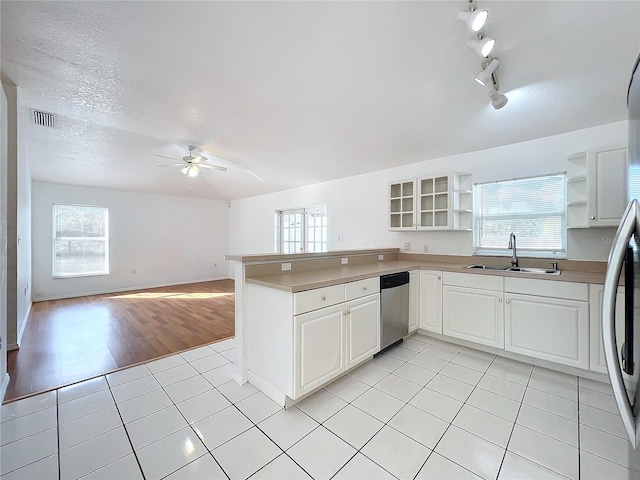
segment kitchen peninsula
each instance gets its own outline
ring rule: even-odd
[[[289,406],[369,359],[379,350],[379,275],[410,271],[409,329],[501,355],[602,380],[605,370],[599,337],[599,305],[605,266],[604,262],[559,261],[560,275],[554,275],[466,268],[469,264],[504,265],[509,261],[502,257],[477,257],[402,253],[398,248],[374,249],[295,254],[226,255],[234,263],[237,363],[236,380],[240,383],[250,382],[282,406]],[[524,258],[521,263],[529,267],[548,267],[546,260]],[[556,333],[554,342],[546,334],[551,327]]]

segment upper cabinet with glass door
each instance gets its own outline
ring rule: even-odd
[[[464,173],[452,173],[443,175],[391,182],[389,188],[389,230],[397,231],[406,230],[470,230],[472,226],[472,178],[470,174]]]

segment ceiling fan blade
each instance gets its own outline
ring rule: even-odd
[[[198,168],[199,167],[217,170],[223,171],[227,171],[227,168],[222,166],[212,165],[204,163],[197,163]]]
[[[193,163],[199,164],[208,160],[208,158],[203,156],[204,155],[197,155],[190,158]]]
[[[156,165],[159,167],[176,166],[182,166],[185,164],[183,163],[176,163],[172,164],[168,164]]]
[[[266,183],[266,181],[259,176],[252,172],[252,171],[245,169],[245,172],[252,176],[258,180],[263,183]]]
[[[259,181],[263,183],[267,183],[265,180],[253,172],[249,170],[244,166],[242,164],[235,161],[229,160],[223,157],[214,154],[209,151],[202,150],[209,155],[214,159],[216,158],[240,168],[246,173],[250,175]]]
[[[178,161],[181,159],[173,157],[172,157],[164,155],[156,154],[154,156],[162,158],[166,158],[171,160]]]

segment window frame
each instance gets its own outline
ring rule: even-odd
[[[52,258],[51,270],[53,279],[62,279],[110,275],[110,239],[109,228],[110,224],[109,207],[98,205],[76,204],[72,203],[54,202],[52,205]],[[64,274],[56,273],[56,241],[61,239],[71,239],[75,241],[90,241],[103,240],[105,245],[105,256],[104,254],[105,267],[105,271],[95,272]],[[91,208],[99,208],[104,209],[104,237],[71,237],[57,236],[57,226],[56,215],[58,206],[82,207]]]
[[[495,256],[508,257],[512,256],[512,250],[508,248],[506,242],[504,248],[493,248],[479,247],[480,235],[481,228],[480,224],[483,218],[500,219],[526,219],[545,218],[555,216],[561,216],[561,228],[562,248],[558,250],[545,250],[526,248],[517,248],[517,253],[519,257],[559,259],[567,259],[567,210],[566,206],[567,200],[567,171],[559,172],[500,180],[473,184],[473,255],[482,256]],[[563,192],[562,211],[550,212],[542,214],[498,214],[484,217],[480,214],[478,206],[478,187],[484,185],[511,182],[523,180],[547,177],[555,177],[558,176],[563,176]],[[516,247],[518,238],[516,234]]]
[[[308,234],[309,224],[309,215],[319,211],[323,211],[325,219],[327,218],[327,209],[326,204],[313,206],[279,209],[274,212],[275,221],[274,250],[280,253],[284,253],[284,228],[283,216],[290,214],[301,214],[302,222],[300,239],[300,243],[303,249],[296,252],[287,252],[290,253],[307,253],[324,252],[328,251],[328,227],[326,223],[320,227],[324,230],[324,241],[319,241],[313,240],[314,245],[319,245],[324,249],[310,251],[308,248],[309,238]],[[294,243],[299,243],[296,239]]]

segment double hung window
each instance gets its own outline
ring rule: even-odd
[[[53,204],[53,276],[58,278],[97,275],[105,275],[109,273],[109,245],[108,222],[108,207],[62,204]]]
[[[484,255],[507,255],[511,253],[508,247],[509,234],[513,232],[516,236],[518,253],[524,256],[547,258],[566,258],[566,173],[557,174],[493,182],[474,185],[474,253]]]

